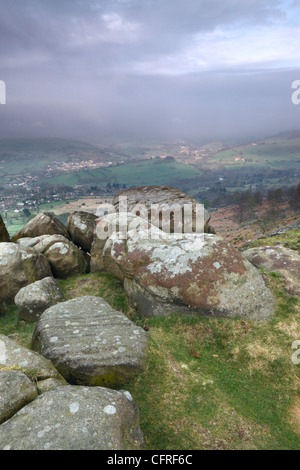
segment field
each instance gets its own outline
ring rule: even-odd
[[[94,184],[106,186],[109,183],[125,184],[128,186],[153,185],[159,185],[172,184],[177,178],[184,179],[192,179],[202,174],[202,172],[194,167],[178,163],[173,161],[157,160],[146,160],[139,161],[104,169],[98,169],[90,171],[81,171],[71,174],[62,175],[55,177],[44,179],[40,183],[73,185],[86,184]]]
[[[215,163],[221,166],[227,167],[252,166],[256,166],[260,168],[264,167],[268,167],[276,169],[295,168],[300,168],[300,137],[289,138],[279,137],[275,137],[262,141],[253,143],[246,145],[234,147],[217,153],[212,156],[207,163],[211,162],[211,164]]]

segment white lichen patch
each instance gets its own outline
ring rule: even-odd
[[[74,402],[72,403],[71,403],[69,407],[71,415],[72,414],[76,414],[79,410],[80,406],[78,402]]]
[[[117,410],[116,409],[114,406],[110,405],[106,406],[103,410],[105,414],[111,415],[115,414]]]

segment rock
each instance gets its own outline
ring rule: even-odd
[[[82,248],[85,252],[90,252],[91,250],[96,223],[97,218],[94,214],[80,211],[78,211],[71,214],[68,219],[67,225],[67,229],[73,243],[78,246]]]
[[[65,239],[66,240],[56,241],[43,253],[49,262],[54,276],[58,278],[64,279],[73,276],[77,274],[83,274],[88,272],[89,268],[88,262],[84,255],[82,251],[76,247],[73,243]]]
[[[28,222],[25,225],[18,233],[13,236],[11,240],[15,242],[19,239],[25,237],[30,237],[32,238],[47,234],[48,235],[60,234],[69,239],[68,233],[66,228],[59,220],[49,213],[45,212],[46,213],[39,214]]]
[[[180,240],[175,234],[159,240],[148,237],[142,230],[138,236],[136,232],[128,232],[128,240],[119,240],[117,234],[113,234],[106,243],[103,252],[103,259],[105,270],[115,275],[119,273],[132,306],[143,316],[163,316],[173,313],[191,314],[212,316],[237,317],[258,320],[267,320],[274,312],[275,301],[270,291],[266,286],[260,273],[231,245],[220,237],[209,234],[185,234]]]
[[[203,207],[197,200],[181,191],[170,186],[143,186],[120,191],[114,196],[113,205],[116,211],[121,212],[127,211],[146,219],[150,222],[168,233],[174,233],[174,219],[172,206],[178,206],[181,220],[177,223],[175,221],[175,231],[180,233],[203,232],[203,226],[196,224],[196,208]],[[151,206],[156,204],[159,205],[159,211],[163,213],[162,222],[157,218],[155,218],[155,212]],[[204,231],[208,230],[208,224],[210,217],[208,211],[204,208]],[[120,198],[126,198],[126,210],[124,210],[120,204]],[[190,226],[182,230],[182,220],[186,223],[191,222]],[[145,211],[137,208],[137,204],[145,207]],[[190,206],[191,210],[190,215],[184,205]],[[209,230],[213,230],[211,226]]]
[[[39,253],[43,254],[49,261],[54,277],[64,279],[79,274],[83,274],[89,271],[89,263],[85,256],[84,252],[76,246],[72,242],[61,235],[48,235],[44,236],[36,237],[30,240],[26,239],[20,239],[18,243],[22,246],[32,246]]]
[[[39,317],[45,310],[54,305],[65,300],[64,295],[57,282],[53,277],[48,277],[31,284],[21,289],[15,297],[15,303],[18,308],[18,318],[28,321],[36,322]]]
[[[38,253],[33,248],[26,248],[13,243],[0,243],[0,302],[12,303],[19,290],[25,286],[36,281],[52,275],[50,266],[47,260],[43,255]]]
[[[59,380],[61,379],[48,378],[50,379],[43,380],[38,382],[38,390],[40,394],[42,394],[50,390],[59,386],[63,386],[68,384],[67,383],[64,379]]]
[[[2,371],[0,370],[0,424],[1,424],[9,419],[18,411],[37,397],[37,389],[28,377],[20,371],[12,370]]]
[[[11,419],[0,426],[0,449],[11,450],[141,450],[144,446],[144,440],[139,424],[139,412],[129,393],[96,387],[64,386],[50,390],[22,409]]]
[[[123,314],[116,311],[102,299],[98,297],[86,296],[58,304],[45,311],[38,321],[35,328],[32,341],[32,348],[50,360],[68,383],[82,385],[90,385],[119,386],[126,382],[135,374],[143,371],[148,335],[142,328],[138,327]]]
[[[262,247],[252,248],[243,252],[243,254],[252,264],[258,268],[263,268],[281,274],[285,281],[288,292],[293,295],[300,295],[300,254],[294,250],[281,246],[264,246]]]
[[[54,367],[51,362],[38,354],[26,348],[22,347],[15,341],[3,335],[0,335],[0,369],[7,368],[13,368],[23,370],[28,370],[36,376],[38,380],[44,380],[51,378],[63,380],[61,376]]]
[[[96,220],[97,224],[94,233],[91,251],[91,261],[90,266],[91,272],[96,272],[104,270],[103,259],[103,250],[109,236],[116,232],[122,231],[125,237],[127,236],[127,232],[135,227],[139,230],[144,227],[147,228],[153,227],[148,222],[141,218],[129,213],[112,213]]]
[[[10,240],[10,238],[4,222],[0,213],[0,242],[9,242]]]

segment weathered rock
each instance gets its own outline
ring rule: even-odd
[[[127,237],[127,232],[135,227],[138,231],[142,228],[148,228],[153,227],[144,219],[129,213],[112,213],[114,214],[109,214],[101,218],[97,219],[96,223],[97,223],[94,234],[91,252],[91,261],[90,266],[91,272],[96,272],[104,270],[103,257],[103,250],[107,240],[113,233],[118,232],[116,233],[123,232],[124,238]],[[116,276],[120,278],[120,275]]]
[[[59,220],[49,213],[45,212],[46,213],[39,214],[28,222],[25,225],[17,234],[13,235],[11,241],[15,242],[19,239],[25,237],[30,237],[32,238],[47,234],[48,235],[60,234],[68,238],[68,233],[66,228]]]
[[[27,370],[34,374],[38,380],[44,380],[51,378],[63,380],[61,376],[54,367],[51,362],[38,354],[26,348],[22,347],[15,341],[3,335],[0,335],[0,368],[9,367],[22,370]]]
[[[9,242],[10,240],[10,238],[4,222],[0,213],[0,242]]]
[[[43,254],[49,261],[54,277],[63,279],[78,274],[83,274],[89,271],[89,263],[83,251],[76,246],[72,242],[61,235],[48,235],[44,236],[36,237],[30,240],[26,239],[19,239],[19,245],[31,246],[39,253]]]
[[[65,300],[64,295],[57,282],[53,277],[48,277],[31,284],[21,289],[15,297],[15,303],[18,308],[18,317],[23,320],[35,322],[45,310],[56,304]]]
[[[196,214],[200,204],[197,200],[178,189],[168,186],[143,186],[119,191],[115,196],[113,202],[116,211],[120,212],[124,211],[120,203],[120,198],[126,198],[126,211],[147,219],[151,224],[155,225],[168,233],[178,232],[181,233],[203,232],[203,225],[196,223]],[[207,226],[211,217],[205,208],[203,213],[204,219],[204,231],[213,230]],[[179,208],[180,217],[180,221],[175,220],[173,213],[175,208]],[[146,208],[145,212],[137,207],[139,204]],[[161,222],[158,217],[159,211],[163,216]],[[155,211],[152,205],[158,205],[159,209]],[[185,206],[189,206],[191,209],[190,213]],[[182,223],[185,223],[185,228],[182,228]],[[190,226],[187,225],[190,221]]]
[[[24,237],[17,240],[16,243],[22,246],[27,247],[34,248],[41,242],[49,237],[49,235],[40,235],[42,236],[32,238],[30,237]]]
[[[51,269],[48,261],[43,255],[38,253],[33,248],[26,248],[13,243],[0,243],[0,301],[11,303],[13,302],[15,296],[21,288],[31,283],[52,275]]]
[[[137,232],[128,232],[128,240],[119,240],[117,234],[113,234],[106,243],[103,252],[103,260],[105,269],[115,275],[121,273],[119,277],[124,280],[124,286],[132,305],[144,316],[163,316],[171,313],[200,314],[210,316],[242,317],[247,319],[264,320],[273,315],[275,302],[271,292],[266,286],[260,273],[231,245],[220,237],[209,234],[185,234],[182,239],[172,235],[163,240],[152,239],[142,231],[137,236]]]
[[[85,252],[90,252],[91,250],[97,218],[94,214],[81,211],[78,211],[71,214],[68,219],[67,228],[69,234],[74,244],[82,248]]]
[[[264,246],[262,247],[252,248],[243,252],[243,254],[252,264],[258,268],[263,268],[281,274],[285,281],[287,290],[294,295],[300,295],[300,254],[293,250],[282,246]]]
[[[32,341],[32,348],[51,360],[57,369],[70,384],[89,385],[119,386],[127,381],[135,374],[144,370],[145,352],[147,344],[147,333],[132,322],[123,314],[116,311],[102,299],[98,297],[87,296],[68,301],[57,305],[45,311],[37,322]]]
[[[58,379],[50,378],[38,382],[38,388],[39,394],[42,394],[59,386],[63,386],[68,384],[67,383],[62,377],[62,379]]]
[[[0,424],[1,424],[9,419],[17,412],[37,397],[37,389],[28,377],[20,371],[12,370],[0,371]]]
[[[66,240],[56,241],[43,253],[49,262],[54,276],[63,279],[73,276],[77,274],[83,274],[89,271],[89,266],[86,258],[81,250],[76,247],[73,243],[65,239]],[[57,236],[53,236],[53,238],[57,238]]]
[[[22,409],[11,419],[0,426],[0,449],[9,450],[138,450],[143,448],[144,444],[143,435],[139,426],[139,412],[132,398],[128,392],[121,392],[98,387],[63,386],[50,390]]]

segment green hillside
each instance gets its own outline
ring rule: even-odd
[[[287,136],[277,136],[265,140],[231,148],[221,151],[213,155],[209,160],[212,166],[216,163],[225,167],[253,166],[264,167],[268,167],[276,169],[296,168],[300,168],[300,136],[296,135],[292,136]]]
[[[109,183],[113,183],[126,184],[127,186],[148,185],[159,185],[172,184],[177,178],[184,179],[190,179],[201,175],[202,173],[199,169],[173,161],[157,160],[143,160],[145,161],[134,162],[124,165],[120,165],[113,167],[102,169],[98,169],[90,171],[81,171],[71,174],[62,175],[55,177],[44,179],[40,183],[74,185],[87,184],[91,183],[101,185],[105,185]]]

